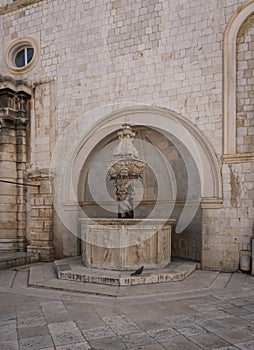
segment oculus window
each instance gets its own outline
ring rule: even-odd
[[[38,62],[39,58],[39,50],[37,42],[34,38],[28,37],[17,39],[11,42],[7,48],[5,56],[5,62],[7,67],[12,73],[21,74],[25,73],[31,69],[35,67]]]
[[[16,67],[24,67],[28,65],[31,61],[33,57],[34,53],[34,49],[31,47],[25,47],[18,51],[14,58],[14,63]]]

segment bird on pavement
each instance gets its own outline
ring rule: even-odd
[[[140,268],[135,271],[136,272],[131,273],[132,276],[137,275],[139,275],[143,272],[144,266],[141,266]]]

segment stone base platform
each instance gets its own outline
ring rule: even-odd
[[[23,252],[0,252],[0,270],[4,269],[11,268],[28,264],[35,263],[39,261],[39,254]]]
[[[121,271],[90,268],[86,268],[83,264],[80,257],[75,257],[73,258],[67,258],[62,260],[54,261],[54,265],[58,279],[65,280],[87,283],[93,283],[120,287],[125,286],[148,284],[164,283],[174,281],[181,281],[190,275],[199,265],[195,262],[180,260],[172,261],[169,265],[163,268],[155,269],[144,269],[144,271],[141,275],[131,276],[131,271]]]

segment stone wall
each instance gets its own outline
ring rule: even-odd
[[[212,209],[203,208],[203,228],[202,232],[203,256],[202,262],[204,267],[212,266],[216,269],[229,270],[238,270],[240,257],[246,255],[251,257],[251,238],[253,235],[254,205],[253,180],[254,162],[251,163],[224,164],[222,169],[224,182],[224,190],[223,188],[224,199],[222,208]]]
[[[31,210],[30,213],[30,233],[29,231],[30,241],[27,247],[28,252],[40,254],[40,259],[43,261],[52,261],[55,257],[54,253],[53,240],[53,203],[51,185],[51,181],[49,173],[47,169],[46,170],[34,171],[28,174],[29,181],[33,186],[30,195]]]
[[[55,0],[51,1],[20,0],[11,5],[0,7],[1,52],[0,59],[0,69],[4,74],[30,82],[34,88],[31,107],[31,136],[28,168],[31,175],[48,169],[57,139],[64,133],[69,125],[87,112],[111,104],[117,109],[120,103],[151,105],[170,110],[192,122],[214,150],[219,163],[223,182],[223,204],[201,204],[202,216],[202,265],[206,268],[229,270],[238,269],[239,257],[251,253],[250,240],[253,233],[253,181],[253,163],[247,159],[223,164],[223,40],[226,27],[234,14],[241,11],[244,0],[196,0],[190,1],[126,0],[104,1]],[[252,86],[252,50],[250,46],[253,17],[250,17],[240,30],[237,41],[238,63],[237,124],[238,152],[253,152]],[[23,37],[30,37],[37,42],[38,61],[30,70],[14,73],[10,70],[5,54],[11,42]],[[43,202],[50,192],[43,194],[31,194],[31,205],[37,214],[36,218],[32,215],[27,218],[33,227],[27,236],[44,231],[45,225],[52,226],[52,207]],[[60,225],[55,224],[53,236],[63,241]],[[52,235],[46,230],[48,248],[52,246]],[[178,241],[177,246],[182,248],[180,254],[185,255],[185,246]],[[48,214],[42,219],[43,214],[39,205],[44,206]],[[37,248],[42,243],[44,239],[37,239]],[[199,239],[189,245],[201,244]],[[42,204],[35,202],[37,197]]]
[[[192,120],[202,130],[212,143],[218,154],[223,150],[221,141],[222,133],[222,50],[223,34],[226,24],[236,10],[244,1],[215,1],[195,0],[191,2],[147,1],[86,1],[82,3],[76,0],[71,2],[55,0],[50,2],[41,1],[21,9],[2,15],[3,48],[7,47],[11,40],[24,36],[34,36],[40,43],[40,60],[37,66],[24,76],[31,81],[47,77],[56,77],[56,89],[58,97],[58,115],[60,134],[71,121],[87,111],[107,104],[124,102],[151,103],[168,108]],[[2,56],[0,60],[1,69],[5,74],[9,73]],[[118,33],[118,30],[127,31],[130,38],[122,41],[124,33]],[[152,10],[156,16],[149,21],[147,16]],[[62,16],[57,16],[60,10]],[[133,35],[134,45],[131,40]],[[117,48],[113,49],[114,44]]]
[[[254,91],[253,93],[254,84],[254,15],[251,15],[242,26],[237,37],[237,152],[241,153],[254,152],[254,113],[253,109],[254,99]]]

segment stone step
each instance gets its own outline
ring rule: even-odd
[[[0,270],[11,268],[28,264],[35,263],[39,261],[39,254],[23,252],[0,252]]]
[[[79,282],[101,284],[120,287],[125,286],[147,284],[163,283],[179,281],[183,280],[196,270],[197,266],[197,262],[179,260],[177,261],[173,261],[167,266],[163,268],[151,269],[144,269],[144,271],[141,275],[131,276],[130,271],[107,270],[105,269],[88,268],[83,265],[80,257],[76,257],[74,258],[68,258],[60,260],[54,262],[54,266],[59,279]]]

